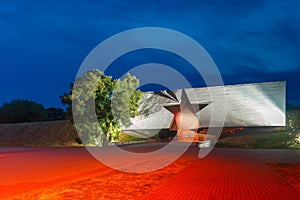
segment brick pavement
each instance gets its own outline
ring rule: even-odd
[[[289,200],[300,199],[300,191],[273,171],[263,162],[246,152],[241,151],[223,152],[220,150],[215,150],[205,158],[194,161],[192,165],[179,174],[175,176],[167,183],[163,185],[156,190],[145,196],[145,199],[213,199],[236,199],[240,200],[245,199],[267,199],[274,200],[278,199],[282,200],[286,199]]]

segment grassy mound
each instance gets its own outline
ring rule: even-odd
[[[76,130],[68,120],[61,121],[57,121],[35,122],[26,123],[8,124],[0,124],[0,146],[71,146],[78,145],[77,140],[78,142],[78,136]]]
[[[295,135],[300,136],[300,133],[293,133],[289,130],[283,127],[279,127],[277,128],[246,128],[242,131],[237,132],[236,134],[230,135],[221,136],[219,140],[216,145],[216,147],[222,147],[245,148],[254,148],[275,149],[281,149],[285,148],[300,149],[300,143],[295,140]]]

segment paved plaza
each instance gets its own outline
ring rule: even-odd
[[[266,163],[275,162],[300,163],[300,150],[282,150],[236,149],[216,148],[206,157],[199,160],[197,156],[198,150],[196,146],[192,146],[183,156],[187,159],[191,160],[191,164],[181,172],[175,175],[168,181],[144,196],[145,199],[282,199],[300,199],[300,191],[266,165]],[[82,147],[76,148],[0,148],[0,198],[2,199],[16,194],[34,190],[44,185],[63,183],[63,182],[101,172],[109,169],[94,158]],[[140,144],[125,146],[124,148],[131,151],[142,152],[154,150],[163,146],[163,144]]]
[[[210,155],[205,158],[195,161],[192,165],[176,176],[166,184],[146,196],[145,199],[235,199],[239,200],[244,199],[271,199],[269,200],[280,199],[295,200],[300,199],[300,191],[269,168],[265,162],[295,162],[300,163],[300,151],[284,150],[254,150],[232,149],[215,149]]]

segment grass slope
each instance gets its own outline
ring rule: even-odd
[[[26,146],[30,147],[35,146],[78,146],[78,136],[76,130],[68,120],[64,120],[62,121],[34,122],[29,123],[9,124],[0,124],[0,146],[13,146],[15,147]],[[300,142],[296,145],[291,145],[289,142],[292,137],[290,132],[287,128],[245,128],[244,130],[236,132],[234,135],[222,134],[216,146],[217,147],[246,148],[271,148],[275,149],[282,148],[289,148],[300,149]],[[123,134],[119,137],[121,142],[144,140],[145,139],[131,136],[127,134]],[[300,138],[300,131],[298,135]],[[154,142],[153,138],[151,141]]]
[[[274,149],[291,148],[296,149],[300,149],[300,145],[294,144],[290,141],[294,138],[293,135],[295,134],[291,134],[291,131],[285,128],[247,128],[242,131],[238,132],[233,135],[226,135],[225,137],[221,137],[216,145],[218,147],[222,147],[245,148],[255,148]]]
[[[9,124],[0,124],[0,146],[72,146],[77,145],[76,140],[78,137],[76,130],[68,120],[64,120],[62,121],[58,121],[36,122],[25,123]]]

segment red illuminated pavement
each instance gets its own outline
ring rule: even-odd
[[[175,175],[172,179],[149,194],[145,196],[145,199],[290,199],[300,199],[300,191],[270,169],[266,164],[268,162],[295,162],[300,163],[300,151],[282,150],[252,150],[230,149],[214,149],[205,159],[197,159],[197,154],[198,150],[194,145],[184,156],[194,162],[179,174]],[[9,148],[0,148],[0,199],[7,196],[41,188],[54,184],[65,182],[77,178],[83,177],[91,174],[103,172],[110,169],[94,159],[84,148],[27,148],[23,149]],[[144,144],[124,147],[137,152],[144,152],[159,148],[162,144]]]
[[[6,196],[19,193],[62,182],[75,178],[88,175],[108,168],[101,164],[95,159],[83,148],[6,148],[0,148],[0,199]]]
[[[84,147],[64,148],[6,148],[0,147],[0,199],[13,195],[29,191],[51,186],[51,185],[66,182],[86,176],[101,173],[111,169],[94,158]],[[134,152],[146,152],[155,150],[161,148],[163,144],[147,144],[143,145],[131,145],[121,147]],[[137,164],[145,162],[145,160],[132,160],[116,156],[116,159],[122,163],[126,163],[122,166],[124,169],[133,167]],[[163,159],[168,157],[168,153],[157,159]],[[109,146],[104,150],[111,150]],[[147,162],[151,162],[148,159]],[[152,159],[154,162],[155,158]]]
[[[235,199],[239,200],[243,199],[284,200],[300,200],[300,191],[269,168],[265,163],[268,162],[295,162],[300,163],[300,151],[286,150],[252,150],[230,149],[215,149],[210,155],[203,159],[196,161],[182,172],[174,177],[169,182],[146,196],[145,199],[206,199]]]

